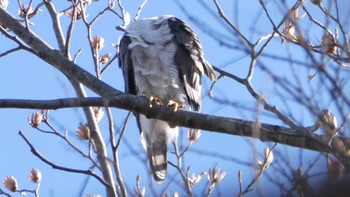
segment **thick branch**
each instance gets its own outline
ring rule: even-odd
[[[83,84],[96,93],[102,96],[110,96],[121,92],[113,88],[107,84],[101,81],[88,72],[81,68],[77,65],[62,55],[59,51],[54,49],[42,40],[34,33],[27,29],[18,21],[10,14],[5,10],[0,7],[0,22],[3,24],[14,33],[30,46],[37,56],[48,63],[53,66],[66,75],[70,78],[75,79],[79,82]]]
[[[175,125],[227,134],[243,136],[255,138],[264,141],[275,142],[300,148],[308,149],[320,152],[331,152],[331,150],[327,143],[319,143],[327,141],[327,136],[315,135],[318,140],[314,140],[297,130],[281,126],[262,123],[257,126],[257,122],[239,119],[223,117],[180,110],[173,112],[172,109],[162,106],[154,105],[150,108],[148,99],[125,94],[122,94],[115,97],[109,98],[73,98],[50,100],[26,100],[0,99],[0,108],[15,108],[38,109],[55,109],[76,107],[97,106],[103,107],[105,106],[114,107],[144,114],[150,118],[156,118],[167,121],[175,126]],[[336,139],[341,141],[345,144],[350,144],[350,138],[340,137]]]

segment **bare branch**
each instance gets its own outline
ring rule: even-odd
[[[22,49],[21,47],[18,47],[11,49],[4,52],[0,54],[0,57],[2,57],[14,52],[18,51]]]
[[[268,163],[269,154],[272,154],[272,150],[277,146],[277,143],[275,143],[270,149],[269,147],[269,152],[264,159],[264,161],[262,165],[260,166],[256,175],[254,178],[248,185],[241,193],[241,195],[243,195],[251,191],[253,186],[258,180],[261,176],[263,172],[267,167]]]
[[[218,10],[220,17],[224,18],[223,19],[232,29],[233,30],[242,38],[240,39],[243,39],[245,44],[251,48],[252,44],[248,39],[239,29],[235,27],[235,25],[231,23],[231,22],[225,15],[222,9],[217,0],[214,0],[214,2]]]
[[[149,0],[144,0],[141,5],[140,5],[136,14],[135,15],[134,20],[137,20],[138,19],[143,8],[147,2]]]
[[[48,134],[52,134],[56,136],[57,136],[62,139],[72,148],[78,153],[84,157],[88,159],[92,162],[93,166],[96,167],[101,170],[101,169],[97,162],[89,155],[85,153],[76,146],[68,139],[67,134],[68,131],[67,131],[63,134],[59,133],[52,125],[49,121],[48,114],[48,113],[46,110],[45,116],[42,121],[44,123],[52,130],[50,131],[45,131],[39,128],[40,127],[35,128],[41,132]]]
[[[25,141],[30,148],[32,153],[36,156],[42,161],[47,164],[51,166],[52,168],[64,171],[75,173],[84,174],[92,176],[97,179],[100,183],[106,186],[108,186],[108,183],[99,176],[93,171],[91,169],[87,170],[74,169],[60,166],[48,160],[37,151],[33,145],[29,140],[23,133],[24,132],[19,131],[19,134]]]
[[[11,197],[11,195],[5,192],[0,188],[0,194],[4,195],[8,197]]]
[[[120,148],[121,141],[125,131],[126,131],[126,127],[128,123],[130,117],[132,113],[130,111],[125,119],[125,121],[123,125],[122,130],[119,137],[116,145],[114,146],[116,151],[118,151],[119,146]]]
[[[315,128],[314,125],[308,128],[297,127],[299,129],[293,129],[281,126],[261,123],[256,131],[254,129],[255,121],[250,121],[204,114],[181,110],[174,112],[171,108],[155,105],[150,108],[148,99],[144,97],[139,97],[123,94],[110,98],[74,98],[50,100],[22,100],[0,99],[0,108],[54,109],[73,107],[100,106],[101,107],[106,106],[124,109],[143,114],[150,118],[160,119],[168,122],[174,126],[176,125],[185,127],[235,135],[257,138],[263,141],[270,141],[312,150],[320,152],[331,152],[331,148],[325,143],[320,143],[326,141],[327,136],[313,134],[314,138],[310,138],[309,134],[305,134],[304,131],[308,129],[313,132]],[[350,143],[350,139],[342,137],[334,137],[346,145]]]
[[[20,40],[19,41],[18,37],[12,35],[5,29],[0,25],[0,32],[2,33],[8,38],[12,40],[18,44],[20,49],[23,49],[32,53],[34,53],[34,51],[24,43]],[[1,10],[1,6],[0,8]]]
[[[65,50],[65,44],[66,42],[62,31],[60,19],[61,14],[57,13],[53,3],[51,0],[44,0],[45,5],[51,17],[53,27],[58,45],[61,52],[64,52]]]
[[[195,195],[192,192],[192,187],[190,185],[189,177],[189,173],[190,167],[187,168],[186,175],[182,170],[182,157],[179,152],[178,148],[178,144],[176,139],[175,141],[174,139],[173,144],[175,152],[174,153],[177,159],[177,163],[175,164],[174,164],[170,162],[168,163],[170,164],[178,171],[182,178],[182,180],[185,186],[186,191],[188,195],[188,196],[192,197]]]
[[[110,141],[112,149],[114,162],[113,160],[114,168],[115,172],[117,177],[116,177],[121,191],[119,195],[123,197],[126,197],[127,195],[126,187],[125,186],[122,176],[119,163],[119,159],[118,152],[114,137],[115,135],[114,129],[113,116],[110,108],[108,107],[106,107],[107,114],[108,118],[110,135]],[[124,133],[124,130],[123,130],[118,140],[118,146]],[[128,118],[130,114],[131,113],[129,113]]]
[[[68,28],[66,38],[65,48],[63,52],[64,52],[65,56],[69,58],[70,60],[70,47],[73,30],[77,19],[78,12],[77,14],[78,10],[77,12],[77,6],[73,6],[72,9],[72,14],[71,21]],[[76,55],[75,57],[77,57]]]
[[[243,171],[239,170],[238,175],[239,189],[239,193],[238,197],[242,197],[243,195],[243,188],[242,184],[243,186],[242,179],[242,172]]]

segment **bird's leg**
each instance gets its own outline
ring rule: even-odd
[[[172,100],[169,100],[168,104],[166,105],[170,107],[174,110],[175,113],[177,110],[177,109],[185,107],[184,106],[184,104],[183,103],[179,103]]]

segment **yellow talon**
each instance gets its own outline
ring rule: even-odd
[[[162,103],[160,99],[156,97],[152,96],[149,97],[150,107],[152,107],[152,104],[161,105],[162,105]]]
[[[172,108],[174,111],[174,112],[178,111],[176,110],[182,106],[178,105],[180,104],[172,100],[171,99],[168,103],[168,106]]]

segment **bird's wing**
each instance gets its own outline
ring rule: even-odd
[[[122,69],[124,78],[125,89],[126,93],[127,93],[135,95],[137,94],[136,89],[135,80],[134,78],[133,63],[131,59],[131,51],[128,47],[131,42],[131,39],[126,35],[124,35],[120,42],[119,50],[120,48],[119,55],[119,59],[118,57],[119,63],[119,67]]]
[[[201,77],[202,73],[206,74],[211,80],[217,80],[212,67],[204,58],[202,47],[197,37],[192,29],[185,23],[179,19],[175,17],[168,18],[168,24],[174,34],[174,39],[177,44],[177,47],[175,57],[175,63],[179,66],[180,72],[185,88],[189,102],[191,106],[195,111],[199,111],[201,106]]]
[[[119,51],[119,55],[118,59],[119,63],[119,67],[122,69],[123,75],[124,80],[125,92],[133,95],[137,95],[137,91],[134,76],[134,70],[133,63],[131,57],[131,51],[128,47],[131,42],[131,39],[126,35],[124,35],[120,42]],[[135,113],[134,114],[137,120],[137,124],[141,133],[141,130],[139,118],[139,114]]]

